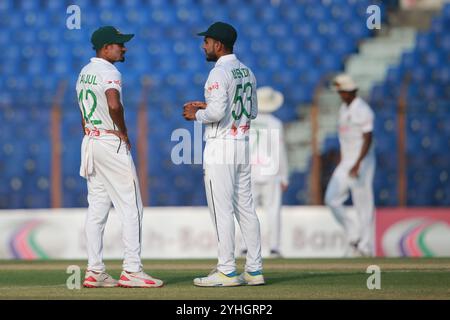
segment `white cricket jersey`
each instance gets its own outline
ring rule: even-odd
[[[371,108],[365,101],[358,97],[356,97],[348,107],[344,102],[340,107],[339,114],[339,139],[340,145],[341,161],[345,163],[350,163],[354,164],[360,155],[363,144],[363,133],[373,132],[374,120],[374,114]],[[373,142],[369,151],[368,156],[373,156]]]
[[[120,94],[120,98],[122,101],[121,88],[121,74],[115,66],[109,62],[101,58],[94,57],[89,60],[92,61],[82,69],[79,75],[76,88],[79,106],[86,124],[90,124],[98,129],[113,130],[117,130],[109,113],[109,109],[106,97],[105,91],[112,88],[118,90]]]
[[[286,185],[288,184],[288,167],[282,122],[273,115],[265,113],[260,113],[256,119],[252,121],[252,127],[250,131],[250,146],[251,154],[252,176],[252,181],[259,182],[266,182],[275,178],[280,179],[280,182]]]
[[[258,111],[256,93],[256,80],[252,71],[238,60],[234,54],[229,54],[219,58],[214,67],[211,71],[205,85],[205,100],[207,105],[206,109],[197,111],[196,116],[196,120],[206,124],[205,133],[205,139],[219,138],[226,139],[244,139],[249,137],[250,120],[255,119]]]

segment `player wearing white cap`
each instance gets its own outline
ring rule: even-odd
[[[334,84],[343,102],[339,111],[339,127],[338,131],[341,159],[331,178],[326,191],[325,202],[330,208],[338,222],[343,226],[348,238],[349,248],[347,255],[358,256],[372,256],[374,252],[374,199],[372,186],[375,168],[375,155],[372,140],[372,134],[374,123],[374,114],[370,107],[364,100],[357,96],[357,87],[350,75],[340,74],[334,80]],[[353,219],[347,214],[343,205],[351,191],[353,203],[357,213],[357,220]]]
[[[249,147],[249,136],[250,122],[257,114],[256,80],[251,70],[236,58],[233,52],[233,46],[237,36],[236,30],[229,24],[218,22],[210,26],[208,30],[198,34],[204,37],[204,48],[207,60],[217,62],[211,71],[205,86],[205,102],[189,102],[185,104],[183,115],[188,120],[198,120],[206,125],[205,135],[206,141],[204,153],[204,180],[207,196],[207,200],[218,241],[218,265],[208,276],[194,279],[194,286],[236,286],[242,284],[257,285],[264,284],[262,265],[259,221],[254,208],[251,192],[251,173]],[[234,253],[235,249],[235,234],[234,215],[239,223],[248,251],[246,259],[245,271],[238,278]]]
[[[252,128],[250,132],[251,159],[252,171],[252,193],[255,205],[260,206],[264,213],[267,215],[269,228],[269,237],[270,257],[275,258],[281,257],[280,245],[281,239],[281,216],[282,194],[288,187],[288,167],[286,150],[284,138],[283,126],[282,122],[271,113],[277,110],[282,106],[284,99],[283,94],[270,87],[262,87],[257,89],[258,111],[258,117],[252,123]],[[242,254],[246,254],[247,249],[243,248]]]
[[[141,258],[142,222],[143,208],[137,176],[130,150],[131,146],[128,138],[121,93],[122,82],[120,73],[114,65],[118,61],[123,62],[126,50],[124,43],[132,38],[133,34],[122,34],[112,26],[98,28],[92,35],[91,40],[97,55],[81,70],[76,87],[79,106],[81,111],[83,128],[85,135],[82,141],[80,175],[87,179],[89,206],[85,226],[88,256],[88,267],[83,285],[90,288],[123,286],[124,287],[161,287],[163,282],[144,273],[142,269]],[[112,203],[121,220],[123,229],[122,238],[125,249],[123,268],[119,281],[114,280],[106,271],[103,261],[103,234]]]

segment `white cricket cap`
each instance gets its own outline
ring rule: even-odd
[[[273,88],[268,86],[264,86],[257,89],[258,111],[265,113],[270,113],[275,111],[281,107],[284,101],[284,97],[282,93],[273,89]]]
[[[345,91],[347,92],[357,90],[358,88],[356,84],[350,75],[346,74],[340,74],[334,78],[333,83],[337,91]]]

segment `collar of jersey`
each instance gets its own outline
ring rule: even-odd
[[[235,60],[237,59],[235,54],[228,54],[219,58],[216,63],[215,66],[217,66],[230,61]]]
[[[89,60],[92,62],[96,62],[105,64],[111,66],[115,68],[115,66],[113,64],[102,58],[94,57],[93,57]]]

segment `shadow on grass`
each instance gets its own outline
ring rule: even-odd
[[[351,277],[358,276],[358,275],[363,276],[362,273],[355,272],[349,273],[350,272],[340,273],[336,272],[330,273],[331,272],[323,273],[299,273],[295,274],[289,273],[270,273],[265,274],[266,285],[287,284],[297,284],[295,283],[307,280],[317,280],[333,278]],[[201,273],[193,272],[191,276],[185,274],[175,275],[161,275],[161,279],[164,281],[165,285],[186,285],[193,284],[194,278],[204,276],[206,276]]]
[[[348,277],[352,276],[361,275],[363,274],[357,272],[351,273],[345,272],[347,273],[332,273],[326,272],[328,273],[303,273],[292,275],[293,274],[285,275],[287,276],[278,274],[270,276],[270,275],[266,277],[266,284],[268,285],[284,283],[289,283],[293,284],[293,282],[305,280],[323,279],[341,277]]]

